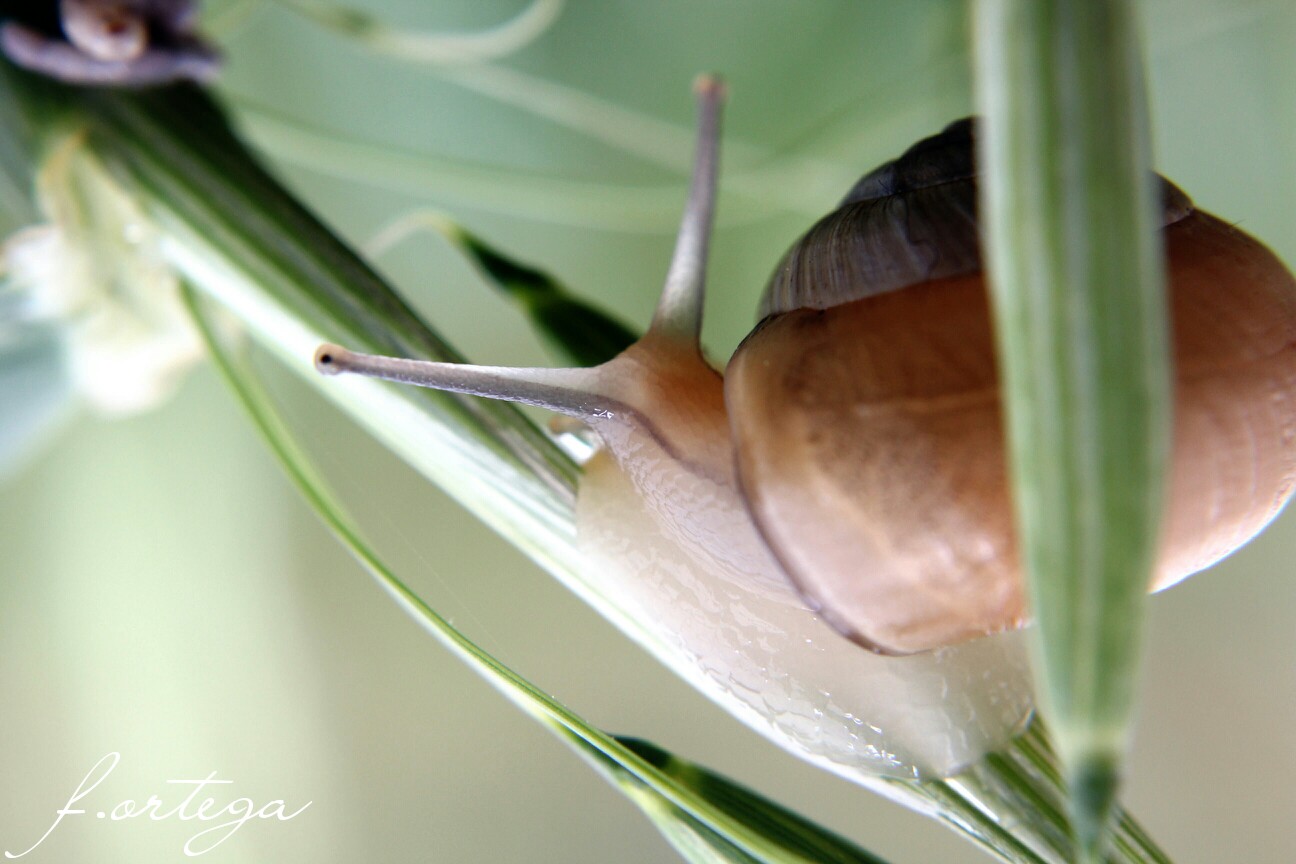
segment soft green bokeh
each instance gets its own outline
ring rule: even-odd
[[[84,421],[59,437],[29,469],[0,491],[0,693],[0,848],[18,851],[36,840],[88,768],[110,749],[124,753],[106,800],[166,793],[165,779],[220,773],[238,794],[315,803],[292,823],[247,825],[208,860],[675,861],[644,819],[566,751],[415,629],[315,524],[211,373],[202,371],[162,410],[126,422]],[[572,3],[552,31],[509,63],[687,129],[692,113],[687,85],[700,69],[720,70],[731,80],[730,139],[772,149],[771,198],[801,212],[741,225],[746,199],[726,185],[705,334],[715,356],[723,358],[751,324],[755,294],[786,243],[858,173],[969,109],[963,9],[957,2],[843,2]],[[696,695],[378,448],[282,379],[280,394],[385,555],[438,609],[541,686],[608,730],[643,736],[742,780],[899,862],[984,860],[951,833],[777,752]],[[1127,803],[1176,860],[1287,861],[1296,846],[1293,723],[1296,719],[1296,593],[1289,588],[1296,524],[1286,515],[1260,540],[1217,568],[1156,599]],[[1163,1],[1145,4],[1158,164],[1203,205],[1265,239],[1289,262],[1296,260],[1295,10],[1286,2]],[[366,56],[268,2],[226,40],[231,62],[221,89],[236,107],[251,101],[342,135],[444,157],[580,180],[683,188],[681,177],[417,70]],[[285,177],[338,229],[358,244],[410,207],[429,202],[636,323],[646,321],[669,254],[672,206],[643,235],[543,223],[453,201],[373,189],[296,167],[280,152]],[[438,238],[401,245],[378,262],[464,351],[488,363],[545,362],[521,320]],[[178,861],[191,824],[105,824],[72,816],[27,861]],[[485,27],[520,9],[520,2],[391,3],[364,7],[421,27]]]

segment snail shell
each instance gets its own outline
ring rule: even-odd
[[[922,651],[1022,625],[1027,616],[1013,530],[989,301],[978,253],[972,127],[965,119],[864,178],[836,211],[813,227],[781,263],[763,298],[764,321],[739,348],[726,371],[726,394],[742,485],[756,525],[787,572],[840,631],[876,650],[899,654]],[[1296,281],[1270,251],[1243,232],[1193,207],[1186,194],[1161,180],[1175,370],[1175,419],[1169,507],[1152,588],[1157,591],[1221,559],[1258,533],[1290,498],[1296,469]]]

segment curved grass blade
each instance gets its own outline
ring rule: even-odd
[[[669,234],[677,220],[683,185],[629,186],[578,182],[454,160],[354,138],[313,126],[238,94],[228,94],[244,133],[260,148],[286,163],[298,165],[319,173],[398,192],[425,196],[443,205],[452,204],[544,222],[613,232]]]
[[[690,857],[690,861],[815,862],[850,864],[879,864],[883,862],[839,837],[713,773],[679,761],[654,746],[637,741],[633,747],[592,727],[478,646],[423,601],[380,561],[289,433],[247,362],[239,362],[216,334],[192,287],[183,287],[185,301],[218,368],[298,490],[335,535],[390,595],[422,626],[529,715],[545,724],[623,788],[630,783],[636,792],[631,796],[660,826],[673,819],[666,836],[682,841],[685,850],[706,850],[711,857]]]
[[[675,756],[650,742],[640,739],[618,736],[618,741],[664,773],[689,786],[695,793],[726,811],[737,814],[746,821],[767,826],[771,833],[776,833],[783,844],[801,849],[814,860],[828,862],[856,860],[850,856],[861,854],[852,844],[771,801],[744,788],[723,776]],[[866,854],[866,860],[880,863],[880,859]]]
[[[485,62],[464,63],[436,55],[398,50],[393,37],[403,32],[388,28],[366,15],[335,6],[327,17],[308,10],[325,8],[319,4],[300,0],[276,0],[280,5],[292,10],[341,37],[355,42],[380,55],[420,66],[461,87],[545,119],[668,170],[687,173],[691,165],[693,135],[692,130],[632,110],[574,88],[506,67]],[[737,164],[764,157],[764,150],[737,143],[729,147],[730,157]],[[369,37],[378,27],[390,37],[380,42]],[[362,28],[347,22],[366,21]],[[400,37],[407,42],[413,35],[405,33]]]
[[[981,0],[977,8],[978,91],[985,122],[982,138],[983,195],[1018,527],[1037,634],[1037,673],[1072,792],[1074,828],[1085,860],[1097,859],[1116,795],[1134,707],[1145,592],[1156,551],[1168,451],[1171,386],[1161,254],[1156,226],[1140,56],[1132,4],[1123,0]]]
[[[542,118],[661,168],[686,175],[692,168],[693,130],[634,110],[563,83],[536,76],[516,68],[491,62],[464,62],[452,52],[423,51],[415,47],[420,35],[390,27],[369,15],[342,6],[324,5],[315,0],[277,0],[277,2],[336,34],[382,56],[423,67],[441,79],[482,96]],[[727,163],[738,170],[729,172],[728,189],[750,200],[800,209],[798,201],[810,206],[810,215],[821,216],[822,199],[817,195],[805,200],[794,194],[771,195],[771,190],[788,188],[750,171],[778,162],[778,172],[799,177],[803,186],[806,179],[841,173],[813,159],[790,158],[767,146],[731,138],[725,144]],[[515,20],[528,16],[541,2],[537,0]],[[554,10],[553,17],[544,20],[547,28],[559,12]],[[826,188],[840,189],[839,182]]]
[[[606,232],[674,234],[683,184],[636,185],[586,182],[451,159],[356,138],[319,128],[266,106],[243,94],[227,94],[243,129],[256,144],[280,159],[323,174],[407,194],[421,194],[436,200],[552,224],[563,224]],[[721,215],[717,224],[727,226],[757,223],[784,213],[796,213],[813,219],[821,215],[824,190],[835,190],[853,179],[849,170],[815,164],[764,168],[728,174],[735,196],[743,202],[741,214]]]
[[[430,230],[442,236],[469,259],[486,281],[522,310],[550,349],[565,365],[594,366],[611,359],[623,351],[638,338],[636,333],[616,319],[571,294],[566,287],[547,272],[514,260],[446,216],[433,211],[419,210],[398,219],[379,232],[367,246],[371,254],[380,254],[419,230]]]
[[[417,63],[440,64],[478,63],[505,57],[522,49],[544,34],[562,12],[565,0],[533,0],[513,18],[494,27],[474,32],[461,33],[412,31],[390,26],[381,19],[361,10],[315,0],[277,0],[283,5],[321,26],[334,31],[377,53]]]

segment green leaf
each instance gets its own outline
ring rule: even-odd
[[[475,262],[494,286],[519,305],[555,353],[577,366],[593,366],[612,359],[636,340],[637,335],[622,323],[570,294],[565,287],[543,271],[517,263],[460,227],[451,239]]]
[[[880,864],[880,860],[859,850],[855,845],[763,797],[755,794],[730,780],[707,769],[679,758],[647,741],[619,736],[618,741],[664,773],[690,786],[699,796],[755,825],[779,845],[796,850],[809,859],[827,864],[864,861]]]
[[[1161,253],[1157,234],[1140,54],[1132,4],[1123,0],[981,0],[977,8],[978,91],[984,122],[981,143],[983,206],[1003,378],[1018,529],[1036,627],[1042,693],[1072,789],[1074,826],[1087,861],[1096,858],[1115,798],[1135,700],[1145,594],[1156,551],[1168,451],[1171,386]]]
[[[593,366],[608,361],[629,347],[638,337],[636,333],[616,319],[571,294],[565,286],[545,271],[513,259],[445,215],[430,211],[417,211],[393,223],[378,235],[368,247],[376,252],[386,250],[419,229],[428,229],[442,236],[469,259],[488,283],[522,310],[551,351],[566,365]]]
[[[512,19],[482,31],[451,33],[411,31],[390,26],[382,19],[359,9],[311,0],[279,0],[280,3],[322,26],[356,42],[373,52],[416,63],[439,64],[480,63],[509,55],[523,48],[547,30],[562,10],[563,0],[534,0]]]

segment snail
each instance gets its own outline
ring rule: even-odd
[[[354,373],[540,406],[584,419],[604,445],[586,465],[577,502],[578,536],[595,580],[646,621],[684,675],[748,722],[787,748],[847,775],[947,776],[1007,741],[1024,723],[1032,707],[1029,675],[1016,629],[1027,621],[1013,540],[987,295],[980,264],[972,122],[960,121],[868,175],[785,256],[765,292],[758,326],[737,349],[723,377],[706,362],[699,347],[703,279],[715,190],[720,84],[704,78],[700,90],[698,153],[684,217],[658,309],[644,338],[608,363],[585,369],[512,369],[382,358],[321,345],[314,362],[322,374]],[[1253,536],[1286,503],[1296,471],[1296,281],[1259,242],[1195,208],[1181,191],[1162,180],[1178,373],[1172,506],[1154,587],[1163,587],[1215,561]]]

